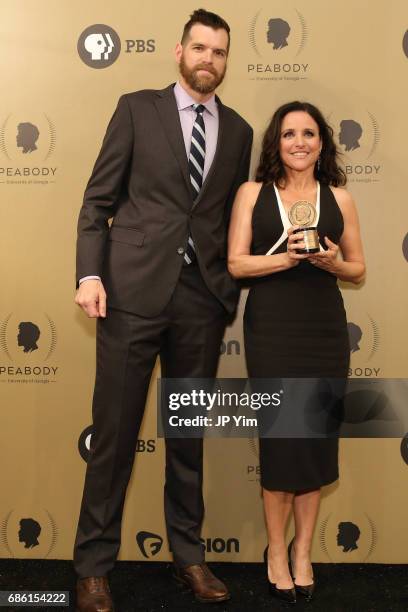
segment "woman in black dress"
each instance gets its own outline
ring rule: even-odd
[[[264,136],[261,156],[255,182],[244,183],[238,191],[234,205],[230,227],[229,270],[234,277],[252,279],[244,317],[245,344],[248,373],[251,378],[314,378],[347,379],[349,350],[346,318],[337,279],[358,284],[364,276],[365,267],[356,208],[350,195],[343,187],[347,179],[335,160],[337,153],[332,131],[317,108],[308,103],[292,102],[282,106],[276,111]],[[321,487],[338,479],[338,438],[266,438],[260,438],[261,481],[268,534],[268,577],[272,593],[294,603],[297,593],[311,598],[314,586],[310,555],[311,543],[319,506]],[[303,232],[295,233],[287,217],[291,208],[299,200],[306,200],[314,206],[321,251],[311,254],[298,254],[305,246]],[[293,509],[296,534],[291,546],[292,575],[288,568],[288,556],[284,537],[287,520]]]

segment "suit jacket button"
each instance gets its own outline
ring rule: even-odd
[[[184,253],[184,249],[183,247],[179,247],[177,250],[177,252],[179,255],[183,255]]]

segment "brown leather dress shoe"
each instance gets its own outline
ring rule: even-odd
[[[175,567],[174,577],[178,583],[189,588],[194,593],[195,597],[199,602],[206,603],[215,603],[224,601],[230,599],[230,594],[225,584],[215,577],[206,564],[202,563],[182,568]]]
[[[89,577],[84,578],[78,579],[77,584],[77,595],[76,608],[77,612],[114,612],[114,608],[107,577]]]

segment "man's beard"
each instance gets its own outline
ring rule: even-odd
[[[181,57],[179,66],[180,72],[183,77],[192,90],[202,94],[212,93],[217,88],[224,78],[226,70],[226,65],[223,72],[219,73],[212,67],[205,64],[200,64],[191,69],[186,65],[183,55]],[[208,77],[200,77],[197,72],[200,70],[206,70],[212,74],[214,78]]]

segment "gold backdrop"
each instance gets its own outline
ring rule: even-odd
[[[120,0],[104,7],[97,1],[63,3],[3,0],[0,24],[0,68],[2,91],[0,107],[1,283],[0,322],[1,463],[0,556],[22,558],[71,558],[85,470],[86,449],[89,442],[95,355],[95,321],[88,320],[73,303],[76,221],[83,193],[108,122],[120,94],[144,88],[161,88],[178,78],[172,53],[183,26],[198,3],[182,0],[175,3]],[[232,43],[227,76],[219,92],[224,103],[233,107],[251,123],[255,131],[252,173],[258,157],[261,136],[274,109],[283,102],[299,98],[319,105],[333,126],[360,216],[368,268],[367,280],[361,288],[342,286],[349,321],[359,327],[361,337],[351,357],[351,377],[406,378],[408,337],[405,319],[408,308],[407,274],[408,244],[404,179],[408,162],[406,113],[408,54],[408,25],[404,0],[376,3],[367,1],[335,3],[302,0],[235,4],[232,0],[206,3],[206,9],[221,12],[232,28]],[[313,561],[406,563],[408,544],[406,522],[408,462],[407,438],[341,440],[340,481],[324,490],[313,548]],[[203,531],[208,560],[259,561],[266,542],[259,485],[258,446],[255,440],[207,440],[205,462],[206,515]],[[152,383],[124,514],[121,559],[170,559],[162,510],[164,443],[156,438],[156,376]],[[242,335],[243,293],[236,322],[228,329],[221,350],[219,376],[245,377]],[[107,59],[90,61],[83,47],[88,32],[102,33]]]

